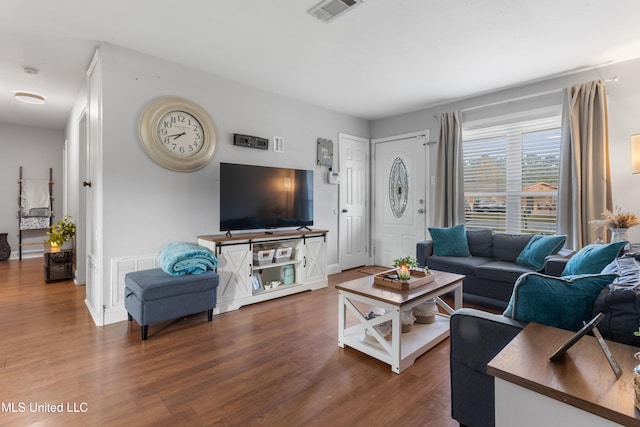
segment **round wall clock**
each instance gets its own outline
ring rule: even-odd
[[[170,170],[184,172],[196,170],[206,165],[213,157],[217,149],[217,131],[211,119],[204,109],[194,102],[184,98],[172,96],[167,96],[151,102],[142,113],[139,122],[139,131],[141,144],[150,158],[160,165]]]

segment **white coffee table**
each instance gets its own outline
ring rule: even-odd
[[[376,285],[372,276],[357,279],[336,285],[339,292],[339,321],[338,344],[341,348],[348,346],[391,365],[392,371],[399,374],[414,363],[415,359],[449,336],[449,316],[453,311],[462,307],[462,283],[465,276],[456,274],[432,270],[436,279],[431,283],[411,290],[401,291]],[[401,313],[433,298],[446,313],[437,315],[435,324],[414,324],[412,332],[401,333]],[[391,321],[392,334],[390,342],[384,339],[374,327],[386,321]],[[365,314],[374,306],[383,309],[385,313],[372,319],[366,319]],[[439,297],[450,292],[454,292],[454,308],[450,306]],[[347,309],[353,314],[356,320],[348,320]],[[375,340],[365,340],[365,331]]]

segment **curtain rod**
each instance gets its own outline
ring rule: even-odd
[[[557,89],[555,89],[528,95],[517,97],[507,99],[477,106],[471,107],[465,109],[459,110],[463,113],[476,110],[490,107],[509,103],[543,96],[563,91],[562,87]]]
[[[558,88],[556,89],[550,90],[533,94],[517,97],[477,106],[471,107],[464,109],[460,110],[461,114],[462,113],[490,107],[523,100],[549,95],[554,93],[561,92],[564,88]],[[612,77],[604,80],[605,83],[614,82],[620,81],[616,75]]]
[[[412,135],[405,136],[399,135],[396,137],[394,136],[386,138],[375,138],[379,141],[376,142],[384,142],[382,143],[399,141],[409,139],[426,138],[427,135],[423,133],[420,134]]]

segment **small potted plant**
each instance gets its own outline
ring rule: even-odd
[[[418,267],[417,261],[414,257],[410,256],[406,256],[406,257],[393,260],[393,265],[397,270],[397,275],[400,280],[409,280],[411,276],[411,269],[414,269]]]
[[[65,244],[69,244],[73,247],[72,239],[75,237],[76,226],[71,220],[71,216],[66,215],[63,219],[60,220],[51,227],[50,231],[46,232],[48,238],[45,243],[52,251],[61,249]]]

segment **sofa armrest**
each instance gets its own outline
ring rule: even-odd
[[[560,277],[566,265],[569,260],[569,258],[560,257],[551,255],[552,256],[547,257],[544,264],[544,274],[552,276]]]
[[[462,425],[485,426],[494,426],[495,419],[494,378],[486,373],[486,366],[523,328],[524,324],[505,317],[499,314],[494,314],[467,308],[456,310],[450,320],[450,356],[452,417]]]
[[[420,267],[426,266],[426,258],[433,255],[433,240],[424,240],[426,241],[421,241],[416,244],[416,259]]]
[[[508,343],[523,329],[526,324],[506,317],[501,314],[495,314],[469,308],[463,308],[455,311],[450,320],[451,352],[451,357],[478,371],[485,372],[487,363]]]

